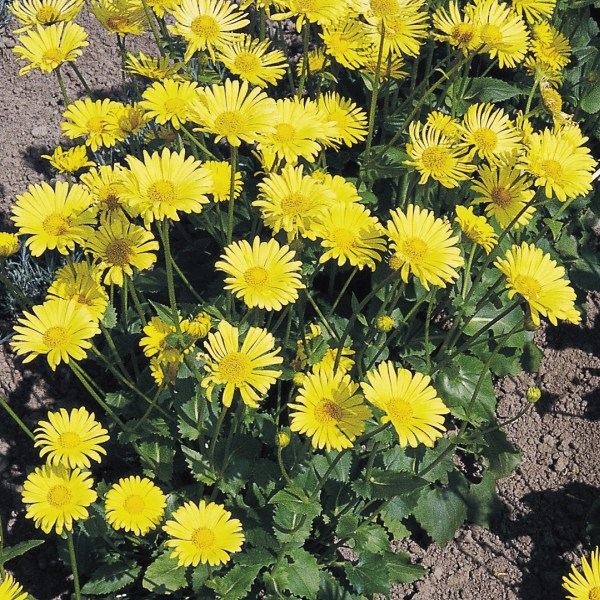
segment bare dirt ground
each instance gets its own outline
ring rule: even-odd
[[[499,483],[501,507],[490,531],[467,525],[444,550],[424,539],[398,544],[430,569],[430,573],[417,583],[398,587],[392,597],[416,600],[488,599],[556,600],[564,598],[560,580],[586,546],[585,516],[600,490],[600,464],[598,457],[600,426],[600,295],[588,296],[588,315],[581,327],[561,326],[537,332],[546,350],[538,376],[506,377],[498,382],[500,419],[507,419],[516,414],[525,401],[525,389],[534,382],[543,390],[543,397],[525,417],[508,427],[508,435],[523,453],[523,461],[513,476]],[[16,195],[25,191],[29,183],[50,179],[51,174],[40,155],[51,152],[60,141],[60,115],[65,108],[55,77],[34,72],[19,78],[17,61],[10,49],[15,45],[10,23],[0,34],[0,228],[10,228],[8,213]],[[39,360],[28,366],[15,359],[6,345],[0,349],[0,392],[30,428],[52,408],[77,403],[79,390],[65,371],[49,372]],[[25,517],[19,493],[28,465],[34,464],[36,458],[28,438],[2,413],[0,417],[0,512],[9,546],[22,539],[42,537]],[[40,600],[66,598],[68,573],[49,552],[38,549],[9,564],[25,587]],[[103,94],[118,93],[116,42],[92,23],[92,19],[84,15],[80,20],[90,33],[90,46],[78,64],[94,90]],[[81,96],[82,88],[70,71],[65,69],[66,81],[72,100]]]

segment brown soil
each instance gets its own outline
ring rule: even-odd
[[[397,543],[431,570],[425,578],[411,585],[399,586],[392,597],[417,600],[490,599],[557,600],[564,597],[560,580],[585,547],[585,516],[593,501],[599,497],[600,475],[598,448],[600,409],[600,338],[599,295],[589,295],[587,320],[581,327],[561,326],[540,331],[538,340],[546,349],[539,375],[503,378],[498,384],[500,419],[508,419],[522,407],[527,386],[536,383],[543,390],[543,397],[525,417],[508,427],[508,435],[521,451],[524,459],[513,476],[499,483],[501,509],[490,530],[467,525],[444,550],[423,540]],[[19,78],[17,61],[10,49],[16,44],[9,27],[0,32],[0,96],[2,139],[0,146],[0,227],[10,226],[7,216],[16,195],[25,191],[29,183],[50,179],[51,174],[40,155],[50,152],[60,141],[60,114],[65,108],[55,77],[34,72]],[[78,391],[66,371],[50,372],[37,360],[32,368],[15,359],[6,346],[0,349],[0,392],[31,428],[51,408],[77,402]],[[0,418],[0,512],[6,533],[5,544],[10,546],[20,540],[43,537],[25,518],[19,492],[27,468],[37,462],[30,441],[4,414]],[[105,95],[119,95],[116,43],[94,25],[89,17],[82,15],[81,23],[89,30],[91,45],[78,63],[93,89]],[[67,588],[68,573],[50,552],[39,549],[9,564],[20,579],[39,600],[52,600]],[[69,69],[64,70],[71,100],[82,96],[81,86]]]

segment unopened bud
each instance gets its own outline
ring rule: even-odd
[[[288,431],[282,430],[283,431],[279,431],[276,435],[276,442],[277,446],[283,449],[284,448],[290,443],[290,435]]]
[[[382,332],[386,333],[392,330],[395,326],[395,321],[391,316],[387,315],[382,315],[377,318],[376,323],[377,329]]]
[[[295,373],[293,377],[293,381],[295,385],[299,387],[303,385],[306,379],[306,374],[300,371],[296,373]]]
[[[534,403],[535,403],[540,399],[542,394],[540,389],[536,386],[532,386],[527,389],[527,391],[526,396],[528,401],[533,404]]]

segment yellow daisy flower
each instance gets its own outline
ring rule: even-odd
[[[142,348],[145,356],[150,357],[156,356],[162,362],[175,362],[179,360],[180,354],[178,350],[167,342],[167,338],[172,334],[176,332],[176,327],[166,323],[158,317],[152,317],[149,323],[144,327],[143,332],[145,336],[141,338],[139,344]]]
[[[250,326],[240,347],[239,329],[222,320],[215,333],[209,333],[204,346],[207,352],[205,370],[209,373],[200,384],[206,389],[207,398],[211,401],[214,388],[218,385],[224,385],[222,401],[226,407],[230,407],[235,391],[239,390],[243,402],[253,408],[258,408],[258,403],[267,393],[269,389],[281,375],[283,371],[272,368],[282,363],[283,359],[280,354],[280,348],[275,348],[275,338],[264,329]]]
[[[88,239],[86,243],[86,252],[90,253],[96,262],[96,269],[104,276],[103,280],[106,285],[115,284],[122,287],[125,274],[132,278],[134,274],[133,269],[144,270],[150,268],[156,261],[155,251],[159,249],[159,245],[150,231],[140,226],[128,222],[126,218],[110,218],[96,230]]]
[[[478,169],[479,180],[475,180],[471,188],[475,192],[476,196],[472,203],[485,203],[485,213],[488,218],[494,218],[502,228],[507,228],[519,214],[517,221],[511,226],[515,229],[527,225],[535,212],[534,206],[525,207],[534,198],[535,192],[531,188],[532,183],[527,177],[522,175],[520,170],[510,165],[481,165]]]
[[[61,298],[67,300],[73,300],[81,307],[88,311],[91,319],[99,321],[104,315],[108,302],[108,294],[100,283],[100,274],[95,268],[91,267],[84,261],[66,265],[57,270],[53,282],[48,290],[48,300],[52,297]]]
[[[472,172],[477,168],[470,164],[466,149],[455,145],[452,139],[444,135],[429,123],[423,125],[419,122],[414,122],[409,125],[410,143],[406,143],[406,150],[411,160],[404,162],[408,165],[414,166],[421,176],[419,181],[420,185],[426,183],[430,177],[439,182],[446,188],[458,187],[459,183],[470,178]]]
[[[456,48],[461,50],[464,56],[467,56],[469,52],[475,51],[481,44],[479,33],[475,25],[469,17],[461,12],[457,0],[450,0],[448,7],[448,12],[444,6],[437,9],[433,15],[433,26],[442,33],[434,32],[433,37],[436,41],[446,42]]]
[[[177,375],[183,362],[183,355],[179,353],[177,357],[172,360],[155,356],[150,359],[149,370],[157,386],[163,386],[166,382],[170,385],[175,385],[177,379]]]
[[[554,71],[560,71],[569,64],[572,50],[568,39],[546,21],[543,21],[532,26],[533,35],[531,43],[531,50],[537,62],[549,65]]]
[[[359,385],[352,381],[349,375],[339,371],[335,373],[323,370],[317,373],[311,373],[307,375],[296,399],[296,403],[290,403],[290,429],[311,437],[312,446],[319,449],[326,448],[327,452],[334,449],[339,451],[353,446],[355,439],[364,432],[366,420],[372,416],[368,407],[364,404],[362,396],[357,391]]]
[[[90,515],[87,509],[96,499],[98,494],[92,489],[93,483],[90,472],[81,472],[79,468],[71,471],[62,466],[45,465],[38,468],[26,478],[22,494],[22,498],[27,507],[26,517],[34,520],[35,526],[42,529],[46,533],[50,533],[54,529],[59,536],[65,530],[72,531],[74,521],[87,519]]]
[[[240,551],[245,539],[240,521],[232,517],[231,513],[225,510],[224,506],[202,500],[197,505],[192,502],[187,502],[172,514],[173,519],[168,521],[162,529],[171,537],[164,543],[172,549],[171,558],[177,558],[179,566],[191,566],[195,567],[200,563],[213,566],[228,563],[231,553]]]
[[[487,254],[497,245],[497,235],[487,221],[485,217],[475,215],[472,207],[456,206],[456,216],[455,220],[459,225],[464,235],[473,242],[478,245],[482,246]]]
[[[66,62],[74,62],[82,53],[81,49],[89,45],[87,33],[81,26],[71,22],[60,23],[45,27],[39,26],[18,37],[18,41],[23,46],[16,46],[11,50],[22,59],[30,62],[19,70],[19,76],[37,68],[43,73],[52,72]]]
[[[39,355],[47,355],[48,363],[53,371],[60,362],[68,363],[71,358],[76,361],[84,359],[87,351],[92,345],[89,340],[100,332],[97,321],[91,319],[88,311],[81,310],[75,301],[52,298],[42,304],[33,307],[33,313],[25,312],[23,317],[18,320],[19,324],[14,326],[16,333],[11,342],[11,346],[18,355],[28,354],[23,362],[28,363]]]
[[[80,177],[80,181],[87,188],[95,202],[98,209],[103,217],[113,214],[116,215],[123,215],[126,207],[121,201],[122,187],[120,183],[121,174],[123,169],[118,163],[113,166],[107,165],[101,165],[84,173]],[[130,215],[135,217],[138,213]]]
[[[499,259],[493,263],[507,278],[508,295],[511,300],[518,292],[528,303],[534,324],[540,326],[540,314],[547,317],[553,325],[557,325],[557,319],[566,320],[575,324],[580,322],[581,316],[574,306],[576,294],[569,284],[569,280],[564,278],[565,269],[557,264],[551,257],[533,244],[527,245],[524,241],[521,246],[513,245],[510,250],[506,250],[506,259]]]
[[[67,121],[60,124],[63,134],[70,139],[85,137],[85,144],[91,147],[92,151],[97,151],[100,146],[111,147],[120,139],[118,130],[114,124],[110,122],[109,116],[113,109],[115,103],[108,99],[92,101],[89,97],[82,100],[77,100],[68,106],[63,116]]]
[[[323,371],[332,372],[337,359],[338,349],[336,348],[328,348],[323,358],[312,366],[312,373],[319,373]],[[337,372],[341,372],[345,373],[351,370],[355,363],[354,359],[351,357],[355,355],[355,351],[349,347],[344,347],[342,350],[341,356],[337,366]]]
[[[355,185],[341,176],[337,175],[332,176],[321,171],[313,171],[310,176],[333,193],[333,204],[340,203],[357,203],[361,202],[361,198]]]
[[[252,144],[264,135],[273,131],[272,121],[275,110],[275,101],[269,97],[257,87],[250,89],[247,81],[240,82],[226,79],[223,84],[215,84],[201,91],[200,98],[193,105],[190,119],[201,126],[194,130],[208,132],[216,135],[216,143],[225,137],[232,146],[239,146],[243,140]]]
[[[209,174],[213,184],[207,193],[213,196],[213,200],[216,202],[228,201],[230,197],[231,173],[231,163],[228,161],[205,161],[203,166]],[[243,188],[242,174],[237,170],[234,177],[234,199],[238,198]]]
[[[350,265],[358,267],[361,271],[365,266],[374,271],[377,263],[381,260],[381,255],[386,249],[386,242],[383,236],[383,231],[376,217],[372,216],[369,210],[359,203],[346,202],[336,204],[327,210],[319,221],[313,226],[313,230],[317,237],[321,239],[321,246],[328,250],[320,257],[319,262],[323,263],[329,260],[337,260],[338,266],[343,266],[348,261]]]
[[[29,594],[22,591],[23,589],[21,584],[17,582],[11,574],[5,572],[0,581],[0,597],[4,600],[27,600]]]
[[[517,153],[521,148],[519,133],[514,129],[508,117],[502,108],[496,108],[490,103],[471,105],[463,117],[462,126],[461,125],[463,145],[472,146],[469,156],[471,159],[476,153],[480,158],[484,158],[491,162],[495,162],[503,156]]]
[[[158,17],[163,18],[166,13],[171,13],[175,11],[180,4],[180,0],[146,0],[148,6]]]
[[[270,41],[254,39],[249,35],[243,35],[240,39],[224,46],[218,51],[216,58],[223,63],[231,73],[252,84],[263,88],[269,85],[275,85],[285,74],[287,66],[286,57],[281,50],[268,51],[270,46]]]
[[[137,53],[139,54],[126,53],[125,70],[130,73],[136,74],[146,78],[159,80],[170,79],[175,79],[183,66],[183,63],[177,63],[171,64],[168,57],[152,57],[142,52]]]
[[[97,462],[101,461],[101,454],[106,455],[106,451],[101,444],[109,440],[108,431],[101,426],[95,419],[94,413],[89,413],[85,407],[72,409],[69,414],[63,407],[59,412],[48,412],[48,421],[40,421],[35,431],[35,440],[34,447],[40,447],[40,458],[46,457],[47,464],[54,466],[62,465],[69,468],[91,468],[90,459]]]
[[[130,135],[135,135],[141,132],[146,125],[146,123],[150,120],[150,116],[145,112],[140,103],[124,104],[116,101],[113,105],[113,110],[109,113],[108,118],[109,124],[115,126],[117,138],[121,139],[125,139]]]
[[[317,23],[322,26],[325,26],[341,19],[344,15],[347,9],[344,3],[339,2],[336,0],[311,0],[309,3],[304,0],[285,0],[281,3],[285,6],[284,12],[280,12],[271,15],[271,20],[283,20],[296,17],[296,30],[300,32],[305,19],[311,23]]]
[[[352,100],[341,97],[337,92],[326,92],[325,94],[321,94],[317,102],[319,109],[326,115],[326,120],[334,123],[335,127],[332,133],[333,140],[329,140],[330,143],[334,142],[334,145],[344,144],[349,147],[366,139],[368,128],[368,120],[366,112],[355,104]]]
[[[308,56],[308,75],[313,75],[323,71],[327,62],[327,58],[323,47],[318,47],[309,51]],[[296,74],[299,79],[302,75],[303,63],[303,58],[301,55],[296,66]]]
[[[514,68],[523,61],[529,45],[529,36],[526,25],[522,18],[507,5],[497,0],[475,0],[475,4],[470,4],[465,7],[465,11],[469,19],[473,22],[479,33],[480,39],[484,45],[483,52],[487,52],[491,58],[497,57],[500,68],[508,67]]]
[[[571,572],[568,576],[564,576],[562,580],[562,586],[570,595],[567,596],[567,600],[595,600],[600,592],[600,551],[597,546],[591,553],[589,561],[585,556],[582,556],[581,565],[583,573],[577,570],[574,565],[571,565]]]
[[[46,158],[55,169],[60,173],[74,173],[82,168],[95,166],[95,162],[88,159],[86,146],[75,146],[65,150],[59,145],[51,155],[42,155],[42,158]]]
[[[259,151],[270,145],[278,158],[285,159],[288,164],[295,165],[300,157],[312,163],[321,149],[320,140],[334,135],[333,126],[323,120],[323,114],[319,109],[316,103],[310,100],[286,99],[276,100],[275,111],[271,118],[271,122],[275,129],[272,133],[265,133],[258,145]]]
[[[79,13],[84,5],[84,0],[15,0],[6,7],[14,15],[19,22],[21,26],[12,33],[20,33],[30,28],[34,28],[38,25],[45,26],[56,23],[66,21],[72,21]]]
[[[426,120],[429,125],[446,137],[455,140],[459,138],[461,134],[461,128],[458,121],[447,114],[437,111],[431,111],[427,116]]]
[[[301,236],[314,240],[316,236],[312,226],[322,218],[324,212],[333,200],[333,193],[326,187],[311,177],[303,174],[303,166],[293,167],[289,165],[283,168],[281,174],[269,174],[258,186],[261,196],[256,200],[252,204],[260,209],[262,217],[266,225],[276,233],[283,229],[288,235],[288,240]]]
[[[211,318],[209,314],[203,311],[192,318],[188,318],[181,321],[180,324],[181,330],[196,340],[206,337],[211,329]]]
[[[89,10],[106,30],[109,34],[128,35],[141,35],[146,29],[147,25],[147,21],[142,2],[138,0],[92,0]]]
[[[597,165],[588,148],[577,145],[548,129],[531,134],[526,154],[522,157],[518,166],[524,169],[535,177],[535,185],[544,187],[544,191],[547,198],[554,196],[563,203],[568,198],[575,198],[592,190],[592,176]]]
[[[411,204],[407,208],[406,212],[396,209],[390,212],[391,218],[385,230],[391,241],[392,255],[389,261],[391,269],[398,270],[403,282],[408,283],[408,274],[413,273],[428,291],[430,283],[445,288],[447,283],[453,283],[459,276],[456,269],[464,265],[464,261],[457,246],[458,238],[452,235],[452,230],[447,222],[434,216],[433,212]]]
[[[92,231],[91,225],[95,224],[97,210],[92,205],[92,197],[82,185],[75,184],[70,186],[65,182],[58,181],[53,188],[45,182],[30,185],[28,191],[16,197],[16,202],[13,206],[11,219],[19,230],[19,235],[31,235],[25,242],[33,256],[39,256],[49,249],[54,249],[65,255],[74,250],[76,245],[82,245]]]
[[[175,129],[179,129],[181,125],[186,123],[189,119],[191,104],[198,99],[198,85],[194,82],[186,81],[182,82],[166,78],[161,81],[156,82],[142,93],[143,99],[139,105],[147,111],[147,116],[154,119],[159,124],[171,123]]]
[[[297,254],[286,245],[282,246],[273,238],[263,243],[257,235],[251,244],[245,240],[233,243],[226,247],[220,261],[216,261],[215,268],[229,275],[225,280],[225,289],[231,291],[237,298],[241,298],[248,307],[257,307],[261,309],[279,311],[286,305],[295,302],[298,298],[298,290],[305,288],[301,278],[301,261],[294,260]]]
[[[162,153],[156,152],[150,155],[145,149],[143,153],[143,161],[133,156],[127,156],[128,169],[123,170],[121,180],[121,197],[134,213],[140,214],[147,228],[153,221],[161,221],[166,218],[175,221],[180,221],[179,213],[200,213],[204,204],[210,202],[205,194],[209,192],[211,185],[209,172],[192,156],[186,157],[184,149],[179,153],[163,148]]]
[[[358,69],[361,65],[362,52],[372,43],[367,35],[367,30],[364,23],[352,18],[347,17],[339,21],[323,27],[323,32],[319,34],[325,45],[325,52],[331,56],[340,64],[349,69]],[[299,64],[302,65],[302,59]]]
[[[404,79],[408,74],[406,71],[402,70],[405,66],[402,57],[389,54],[386,59],[384,56],[378,70],[379,47],[377,44],[373,44],[365,50],[361,58],[361,71],[374,80],[376,74],[381,82],[386,81],[388,78],[398,80]]]
[[[394,367],[392,361],[384,361],[376,368],[367,373],[368,383],[360,383],[367,401],[386,413],[381,419],[382,423],[391,422],[399,436],[399,443],[402,448],[407,446],[416,447],[421,443],[431,448],[445,430],[444,415],[450,412],[438,396],[436,391],[430,384],[430,377],[420,373],[412,373],[408,370]]]
[[[533,23],[545,18],[551,19],[556,4],[556,0],[511,0],[514,9],[520,16],[524,15],[528,22]]]
[[[105,499],[105,509],[107,522],[116,530],[132,531],[136,536],[142,536],[157,527],[163,517],[166,504],[166,497],[159,487],[149,479],[138,476],[131,476],[121,479],[108,490]]]
[[[8,257],[14,254],[19,251],[20,245],[19,238],[17,234],[10,233],[6,232],[0,232],[0,260]]]
[[[240,30],[250,23],[245,12],[240,11],[237,5],[227,0],[182,0],[172,14],[176,24],[168,27],[171,32],[182,37],[188,44],[183,61],[188,62],[197,51],[208,51],[211,58],[215,61],[215,51],[236,41],[240,34]]]
[[[379,316],[376,320],[376,326],[378,330],[384,333],[388,333],[393,330],[396,326],[396,322],[394,318],[389,315],[384,315]]]

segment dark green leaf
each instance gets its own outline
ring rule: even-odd
[[[409,583],[418,579],[426,574],[427,570],[420,565],[411,564],[410,555],[406,552],[397,552],[399,553],[386,552],[384,555],[384,561],[389,574],[389,579],[391,583]]]
[[[494,430],[484,434],[484,438],[488,446],[483,450],[482,454],[490,472],[493,474],[496,479],[510,476],[516,467],[521,461],[521,454],[509,440],[504,432],[500,430]]]
[[[87,595],[107,595],[121,590],[135,581],[141,569],[139,566],[129,567],[123,564],[112,564],[110,565],[104,565],[100,567],[93,572],[89,581],[82,587],[81,592]]]
[[[390,592],[390,587],[387,575],[382,573],[382,563],[381,556],[370,554],[365,552],[361,555],[357,564],[345,563],[344,568],[346,575],[353,588],[360,594],[371,596],[375,594],[382,594],[387,597]]]
[[[346,453],[337,463],[328,477],[340,482],[345,482],[349,481],[350,470],[352,463],[352,456],[350,453]],[[330,466],[334,458],[329,454],[325,455],[314,455],[312,459],[312,463],[319,476],[322,477]]]
[[[200,433],[204,418],[202,409],[206,401],[197,395],[184,403],[177,411],[178,429],[183,438],[193,441],[199,439]]]
[[[191,570],[191,580],[192,588],[194,592],[198,592],[204,588],[205,588],[205,584],[210,574],[208,565],[200,564],[196,567]]]
[[[190,472],[195,479],[211,486],[216,480],[216,474],[210,469],[210,465],[206,454],[182,445],[181,448],[185,461],[189,468]]]
[[[258,563],[253,565],[240,565],[234,566],[224,577],[214,577],[206,583],[207,587],[211,588],[217,593],[219,598],[225,598],[233,600],[238,600],[246,597],[263,566]]]
[[[600,111],[600,83],[597,83],[584,95],[580,102],[580,106],[586,113],[590,114],[594,114]]]
[[[366,523],[362,523],[356,530],[352,536],[354,543],[349,545],[360,554],[365,551],[377,554],[390,549],[388,535],[385,529],[379,525]]]
[[[333,576],[327,571],[321,571],[321,578],[319,590],[317,596],[317,600],[367,600],[366,596],[356,594],[351,592],[343,587],[339,580]]]
[[[543,353],[532,340],[525,344],[521,358],[522,369],[529,373],[538,373],[543,355]]]
[[[170,481],[173,471],[173,460],[175,451],[173,446],[164,440],[150,439],[139,444],[140,457],[145,474],[151,477],[155,476],[163,481]]]
[[[103,327],[109,330],[116,327],[117,321],[117,314],[115,309],[113,305],[109,303],[106,309],[102,319],[102,323]]]
[[[285,567],[288,574],[288,584],[286,589],[293,594],[301,598],[314,598],[318,591],[320,584],[320,570],[315,557],[311,554],[303,549],[297,548],[286,556],[291,562]]]
[[[144,575],[142,583],[143,588],[152,592],[160,594],[164,594],[185,588],[188,584],[186,577],[186,569],[182,567],[178,566],[178,561],[169,557],[168,552],[160,556],[148,566]]]
[[[10,547],[5,547],[0,550],[0,567],[3,567],[5,563],[15,558],[24,554],[34,548],[43,544],[46,541],[42,539],[34,539],[32,540],[24,541],[16,544]]]
[[[409,494],[428,485],[426,480],[411,474],[402,472],[396,473],[379,469],[372,469],[368,484],[370,487],[372,498],[391,498],[397,496]]]
[[[490,77],[478,77],[471,80],[471,89],[473,94],[482,102],[497,102],[509,99],[525,93],[524,90],[504,81]]]
[[[501,505],[496,492],[496,478],[489,470],[485,472],[480,483],[469,485],[468,508],[468,520],[471,522],[489,529],[493,517],[498,514]]]
[[[173,312],[170,307],[161,304],[150,300],[149,302],[154,309],[158,317],[167,325],[175,326],[175,322]]]
[[[105,397],[105,401],[110,407],[122,409],[131,403],[131,399],[119,391],[115,393],[108,393]]]

